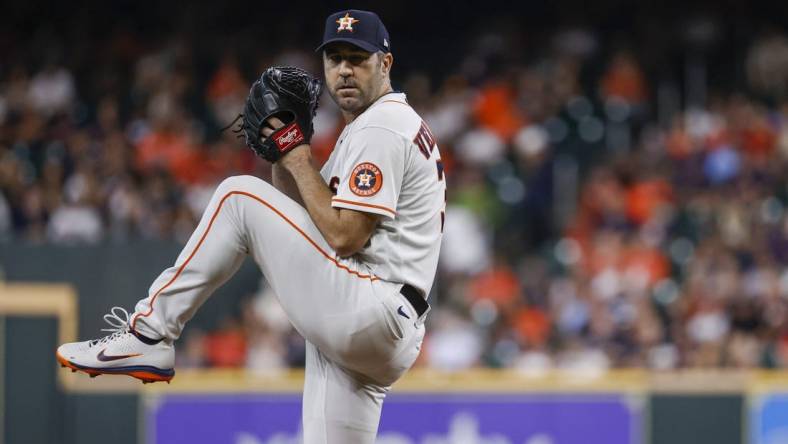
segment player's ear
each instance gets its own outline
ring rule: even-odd
[[[381,67],[384,74],[389,74],[390,71],[393,64],[393,55],[390,53],[382,53],[382,52],[379,54],[381,58]]]

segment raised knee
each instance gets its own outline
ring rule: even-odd
[[[234,191],[259,192],[263,189],[270,186],[268,183],[257,177],[249,175],[238,175],[229,177],[222,181],[217,189],[217,192],[224,193]]]

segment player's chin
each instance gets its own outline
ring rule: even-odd
[[[337,103],[340,108],[344,111],[349,112],[353,112],[361,108],[362,104],[360,100],[356,97],[350,96],[343,97],[337,97]]]

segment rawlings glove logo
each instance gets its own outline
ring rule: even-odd
[[[280,152],[284,152],[294,147],[298,144],[304,141],[304,137],[296,122],[294,122],[289,125],[279,130],[278,134],[274,135],[274,140]]]
[[[281,136],[277,139],[277,143],[281,146],[285,146],[289,144],[294,141],[299,134],[296,128],[295,128],[291,130],[286,134]]]

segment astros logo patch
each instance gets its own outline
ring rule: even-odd
[[[346,30],[353,32],[353,24],[354,24],[360,21],[348,15],[350,14],[348,13],[343,17],[335,21],[339,25],[336,32],[340,32]]]
[[[355,194],[359,196],[366,197],[373,196],[381,189],[383,181],[383,177],[379,168],[374,163],[365,162],[358,165],[353,169],[349,183],[350,190]]]

